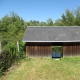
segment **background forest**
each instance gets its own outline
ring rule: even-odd
[[[54,27],[59,26],[80,26],[80,7],[77,7],[76,10],[72,11],[71,12],[68,8],[63,14],[62,12],[61,19],[57,19],[54,23],[54,20],[51,18],[47,19],[46,22],[42,22],[44,21],[40,22],[35,20],[31,20],[27,22],[17,14],[13,11],[8,14],[4,15],[4,17],[0,19],[0,75],[3,75],[5,71],[7,71],[8,68],[11,67],[12,64],[16,61],[18,61],[25,58],[26,57],[25,52],[25,43],[22,43],[22,38],[25,30],[27,26],[47,26],[45,27],[49,26],[47,27],[52,26],[56,26]]]

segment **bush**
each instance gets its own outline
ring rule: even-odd
[[[6,50],[1,53],[0,62],[0,72],[1,74],[0,75],[4,73],[3,72],[7,71],[8,68],[11,67],[12,64],[14,63],[16,55],[14,54],[10,54],[10,52]]]
[[[7,71],[9,67],[11,67],[14,62],[17,61],[21,60],[21,59],[25,58],[25,54],[23,53],[12,54],[8,51],[6,50],[4,51],[3,51],[0,57],[0,76],[2,76],[3,75],[5,71]]]
[[[16,45],[12,42],[8,42],[6,45],[6,47],[5,45],[3,51],[0,55],[0,76],[2,76],[4,72],[8,70],[8,68],[12,66],[12,64],[16,61],[18,61],[25,58],[26,57],[24,49],[25,44],[21,42],[20,43],[19,47],[20,45],[20,51],[18,53]]]

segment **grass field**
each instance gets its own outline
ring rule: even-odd
[[[35,58],[37,59],[33,58],[34,59],[29,58],[21,61],[20,64],[12,66],[6,74],[6,75],[1,77],[0,80],[79,80],[80,78],[80,57],[75,57],[73,58],[62,58],[61,60],[57,60],[46,58],[41,58],[43,59],[39,58]]]

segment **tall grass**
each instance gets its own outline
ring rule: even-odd
[[[56,60],[53,58],[54,59],[50,58],[52,59],[48,58],[37,58],[33,59],[31,58],[27,58],[24,60],[22,60],[22,61],[18,67],[19,68],[15,68],[14,70],[9,71],[6,75],[1,78],[1,80],[79,80],[80,78],[80,57],[75,57],[73,58],[61,58],[60,60]]]

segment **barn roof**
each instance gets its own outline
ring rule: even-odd
[[[73,26],[75,27],[71,26],[57,26],[59,27],[55,26],[30,26],[26,28],[22,41],[23,42],[80,42],[80,26]]]

